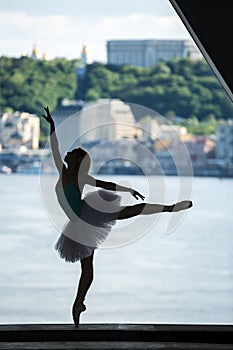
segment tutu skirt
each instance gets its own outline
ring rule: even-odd
[[[103,190],[99,190],[97,191],[90,192],[83,198],[84,204],[80,217],[74,222],[70,220],[66,222],[60,235],[55,245],[55,248],[58,252],[61,258],[68,262],[75,262],[83,259],[91,255],[97,247],[98,247],[103,243],[110,233],[112,228],[115,224],[121,208],[121,197],[116,192]]]

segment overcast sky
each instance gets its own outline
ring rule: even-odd
[[[117,0],[113,1],[109,0],[7,0],[0,2],[0,55],[15,56],[17,57],[26,52],[30,54],[34,43],[36,43],[39,50],[43,53],[48,53],[51,58],[56,57],[79,58],[81,49],[84,42],[88,43],[90,60],[106,61],[106,40],[117,39],[192,39],[168,0]]]

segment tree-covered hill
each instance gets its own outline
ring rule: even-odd
[[[49,105],[52,111],[63,97],[73,98],[77,88],[77,80],[74,67],[77,61],[68,60],[63,58],[58,58],[50,61],[34,60],[27,57],[15,58],[3,57],[0,58],[0,86],[1,90],[0,99],[1,112],[10,111],[23,111],[40,115],[44,105]]]
[[[233,117],[233,108],[232,103],[208,65],[204,60],[192,61],[188,58],[180,60],[174,59],[167,62],[160,62],[157,66],[149,68],[134,67],[127,65],[108,65],[97,62],[87,65],[82,98],[87,101],[94,101],[100,98],[119,98],[127,102],[139,104],[152,109],[165,116],[177,115],[184,118],[196,118],[200,121],[207,119],[211,116],[217,119],[228,119]],[[8,111],[24,111],[41,115],[44,105],[49,105],[52,111],[62,98],[74,98],[77,92],[77,78],[75,70],[80,60],[70,60],[63,58],[57,58],[49,61],[35,60],[28,57],[14,58],[1,56],[0,61],[0,86],[1,90],[0,99],[1,112]]]
[[[233,117],[233,107],[231,102],[207,63],[203,60],[194,62],[188,59],[178,60],[174,59],[167,62],[161,62],[157,66],[150,68],[133,67],[125,65],[121,66],[107,65],[100,63],[95,63],[88,66],[85,83],[85,92],[84,99],[89,100],[94,100],[100,98],[119,98],[127,102],[143,105],[152,109],[163,115],[178,115],[184,118],[196,117],[200,120],[204,120],[211,115],[218,119],[228,119]]]

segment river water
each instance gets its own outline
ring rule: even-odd
[[[86,298],[87,310],[82,316],[81,322],[86,323],[218,323],[233,324],[233,318],[233,185],[233,179],[205,178],[194,177],[192,181],[191,199],[195,203],[171,234],[166,233],[171,217],[168,213],[160,215],[159,220],[153,219],[148,227],[149,216],[141,217],[130,236],[121,244],[111,244],[105,249],[97,249],[95,256],[95,280]],[[69,264],[60,259],[53,247],[60,232],[47,213],[41,194],[41,183],[39,175],[13,174],[9,175],[1,174],[0,179],[1,209],[0,246],[0,323],[72,323],[71,307],[76,291],[80,268],[79,264]],[[148,197],[148,182],[142,176],[116,176],[110,180],[129,183]],[[166,202],[173,202],[176,197],[178,181],[178,177],[166,177]],[[150,178],[150,199],[156,200],[158,185],[162,183],[160,178],[155,176]],[[127,232],[128,227],[123,225],[122,232]],[[130,204],[136,203],[131,199]],[[118,232],[122,228],[117,226]],[[108,180],[107,176],[101,177]]]

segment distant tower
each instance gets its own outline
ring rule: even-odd
[[[37,60],[40,58],[40,53],[38,49],[36,44],[34,44],[33,47],[31,58]]]
[[[84,43],[82,49],[81,53],[81,57],[80,64],[76,67],[76,71],[78,83],[78,88],[76,94],[76,98],[79,99],[83,99],[84,86],[84,82],[86,74],[86,69],[88,57],[88,48],[86,43]]]
[[[86,68],[87,62],[88,48],[86,43],[84,43],[82,48],[81,57],[82,63],[85,68]]]
[[[44,53],[42,56],[42,60],[44,61],[48,61],[49,59],[49,54],[48,53]]]

